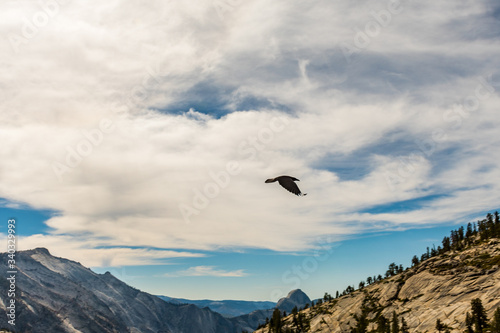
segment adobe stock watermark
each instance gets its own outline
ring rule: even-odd
[[[103,143],[105,134],[111,133],[115,127],[114,123],[110,120],[104,117],[99,123],[98,127],[90,130],[83,130],[81,133],[83,138],[78,141],[78,143],[72,146],[68,145],[66,148],[67,153],[63,162],[53,161],[51,165],[53,171],[59,182],[63,182],[63,175],[71,170],[71,169],[76,168],[80,165],[85,158],[92,154],[95,148]]]
[[[8,220],[8,244],[7,249],[8,253],[7,268],[7,276],[6,278],[8,287],[7,292],[8,301],[6,303],[6,308],[7,320],[10,325],[15,326],[16,322],[16,282],[17,276],[16,253],[17,246],[16,239],[16,219],[13,218]]]
[[[49,0],[45,1],[39,1],[40,9],[30,17],[23,16],[22,20],[22,24],[18,33],[11,33],[7,36],[12,49],[16,54],[20,52],[20,47],[27,44],[39,34],[40,30],[47,26],[52,19],[60,13],[61,6],[65,5],[71,1],[69,0]]]
[[[329,259],[334,251],[335,247],[332,244],[334,240],[331,236],[326,236],[326,237],[318,239],[318,244],[314,249],[313,254],[303,259],[301,263],[292,265],[290,268],[283,272],[281,279],[283,289],[276,288],[271,292],[270,299],[273,300],[277,300],[287,295],[289,291],[301,288],[302,283],[311,277],[319,268],[321,263]]]
[[[397,185],[402,184],[416,172],[419,164],[431,156],[436,152],[438,144],[447,139],[447,131],[442,128],[437,128],[432,132],[430,137],[424,140],[418,140],[415,142],[418,149],[416,149],[405,157],[400,157],[397,170],[389,171],[385,172],[386,181],[391,191],[395,191]],[[465,119],[469,118],[472,113],[478,110],[482,102],[490,98],[496,92],[495,87],[500,87],[500,82],[493,81],[493,73],[485,77],[479,77],[473,94],[466,96],[461,102],[454,105],[452,109],[448,109],[443,113],[442,118],[445,122],[452,125],[451,129],[456,130],[461,127]]]
[[[378,11],[371,11],[370,15],[374,18],[365,23],[363,29],[358,28],[357,25],[354,29],[355,33],[352,38],[352,42],[345,41],[340,43],[339,46],[348,64],[350,64],[353,60],[352,58],[368,48],[372,41],[379,36],[382,30],[390,25],[394,16],[403,12],[403,8],[400,0],[387,0],[386,9],[382,9]]]
[[[241,157],[241,159],[227,162],[224,169],[217,172],[210,171],[208,176],[212,179],[202,186],[193,189],[193,196],[190,204],[180,203],[178,207],[184,222],[190,224],[192,215],[198,215],[209,206],[211,200],[217,197],[224,189],[228,187],[231,181],[232,177],[236,176],[241,173],[242,169],[241,162],[245,160],[253,160],[257,158],[259,152],[264,150],[267,145],[274,140],[276,134],[282,132],[290,121],[285,117],[273,117],[270,121],[267,127],[261,128],[255,136],[250,136],[238,144],[238,153]]]

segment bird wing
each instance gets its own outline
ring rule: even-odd
[[[302,194],[299,188],[295,182],[294,181],[295,178],[289,177],[279,177],[278,181],[280,185],[290,192],[297,195],[301,195]]]

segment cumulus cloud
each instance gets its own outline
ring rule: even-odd
[[[331,235],[337,240],[356,233],[448,222],[480,211],[498,208],[500,174],[495,157],[499,155],[498,116],[500,81],[497,38],[489,29],[499,24],[493,7],[470,1],[465,7],[455,2],[372,1],[302,2],[258,1],[214,3],[199,0],[185,4],[154,1],[145,6],[138,2],[23,2],[23,6],[1,5],[2,35],[6,37],[0,57],[2,65],[0,132],[1,205],[6,207],[22,203],[36,209],[52,209],[59,213],[47,221],[50,234],[28,236],[20,247],[48,246],[62,253],[64,248],[96,257],[91,266],[150,263],[160,258],[197,255],[185,250],[215,250],[223,248],[263,248],[281,251],[309,250],[319,236]],[[300,186],[309,196],[299,199],[264,179],[286,173],[301,179]],[[390,204],[431,196],[435,198],[413,210],[390,211]],[[150,250],[154,249],[180,249],[184,251]]]

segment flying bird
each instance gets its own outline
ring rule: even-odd
[[[298,196],[304,196],[308,194],[306,193],[302,194],[295,181],[299,181],[300,180],[290,176],[283,175],[278,177],[269,179],[266,180],[265,183],[272,183],[278,181],[280,185],[290,192]]]

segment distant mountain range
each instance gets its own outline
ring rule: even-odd
[[[16,320],[15,331],[26,333],[67,333],[194,333],[239,333],[243,331],[252,332],[272,314],[273,309],[261,309],[239,316],[227,318],[207,307],[200,308],[194,304],[174,304],[181,301],[171,299],[167,302],[153,295],[141,291],[129,286],[109,273],[98,274],[76,262],[66,259],[52,256],[46,248],[16,252]],[[273,302],[255,302],[223,301],[218,310],[226,315],[240,312],[262,306],[273,306]],[[302,307],[306,305],[301,302],[310,300],[301,290],[295,290],[277,303],[278,308],[283,305],[287,310],[292,303]],[[0,328],[14,329],[8,322],[7,309],[10,299],[7,292],[0,293]],[[0,280],[2,290],[9,290],[9,282],[5,278]],[[7,276],[7,265],[0,265],[0,276]],[[8,253],[0,253],[0,261],[7,263]]]
[[[193,304],[201,308],[207,307],[213,311],[218,313],[228,318],[235,317],[247,314],[257,310],[275,309],[277,303],[266,301],[252,301],[230,300],[191,300],[180,298],[174,298],[166,296],[157,296],[160,298],[170,303],[177,304]]]

